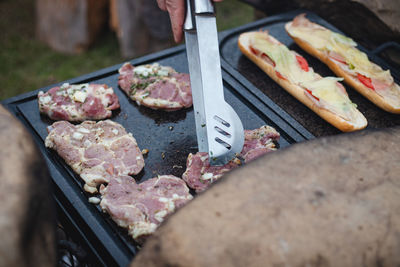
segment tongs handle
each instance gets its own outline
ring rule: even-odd
[[[194,0],[194,6],[195,14],[198,15],[215,15],[215,11],[213,1],[211,0]]]
[[[195,21],[194,16],[197,15],[215,16],[215,11],[214,4],[212,0],[186,0],[186,15],[184,25],[184,30],[187,31],[195,31],[196,27],[195,26]]]

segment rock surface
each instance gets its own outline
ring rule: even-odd
[[[400,180],[400,127],[378,131],[367,131],[322,138],[294,145],[263,157],[244,167],[232,172],[171,217],[166,222],[146,243],[133,262],[131,266],[312,266],[398,266],[400,262]]]
[[[0,212],[0,233],[1,237],[0,248],[0,266],[55,266],[56,261],[55,230],[55,219],[50,191],[49,175],[44,161],[28,133],[20,123],[7,111],[0,104],[0,197],[1,201]]]

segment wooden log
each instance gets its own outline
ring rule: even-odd
[[[83,51],[91,45],[107,21],[107,14],[108,0],[36,0],[36,14],[37,22],[36,29],[37,37],[54,49],[61,52],[72,53],[78,53]]]
[[[110,9],[110,26],[117,34],[119,41],[120,48],[122,56],[126,58],[130,58],[135,57],[163,49],[172,46],[173,42],[171,29],[168,14],[160,10],[157,5],[156,1],[140,0],[130,1],[132,0],[111,0]]]

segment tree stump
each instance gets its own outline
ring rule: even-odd
[[[105,24],[107,19],[107,14],[108,0],[36,0],[36,15],[37,21],[36,30],[38,38],[47,44],[52,48],[57,51],[69,53],[77,53],[81,52],[91,45]]]
[[[120,48],[122,56],[126,58],[130,58],[135,57],[163,49],[169,47],[174,44],[173,42],[171,28],[169,18],[167,13],[160,10],[157,5],[156,1],[142,0],[111,0],[110,9],[110,25],[113,30],[116,31],[119,41]]]

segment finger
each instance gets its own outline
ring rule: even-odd
[[[173,32],[175,42],[179,43],[182,39],[183,33],[183,27],[185,12],[185,7],[184,0],[166,0],[166,7],[168,12],[170,16],[171,24]]]
[[[168,10],[166,9],[166,5],[165,0],[157,0],[157,3],[160,9],[164,11]]]

